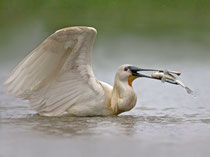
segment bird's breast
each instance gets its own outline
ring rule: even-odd
[[[137,98],[137,97],[132,87],[131,87],[126,90],[120,93],[120,97],[118,101],[118,114],[124,112],[131,110],[136,104]]]

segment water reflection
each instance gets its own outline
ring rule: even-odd
[[[115,135],[119,134],[124,135],[129,135],[134,134],[135,130],[136,122],[141,119],[143,119],[143,117],[137,118],[139,117],[131,116],[123,116],[117,117],[119,116],[105,117],[54,117],[52,118],[42,117],[36,114],[34,115],[29,115],[23,118],[16,118],[12,119],[10,118],[2,120],[2,124],[23,128],[23,130],[34,131],[38,131],[49,135],[50,134],[56,135],[71,136],[97,136],[109,134]]]
[[[21,130],[24,132],[37,132],[48,135],[61,136],[70,136],[74,137],[78,136],[82,137],[89,136],[97,137],[98,136],[138,136],[141,130],[145,130],[147,126],[151,127],[155,125],[158,126],[164,126],[166,127],[172,125],[184,124],[189,122],[192,123],[206,123],[206,124],[210,123],[210,119],[192,119],[192,116],[194,115],[187,115],[185,116],[191,119],[181,118],[177,117],[173,117],[169,115],[159,116],[139,116],[127,115],[104,117],[66,117],[68,116],[62,117],[43,117],[36,114],[31,114],[21,118],[6,118],[1,121],[2,125],[9,126],[13,129]]]

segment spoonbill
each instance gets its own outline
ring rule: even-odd
[[[146,77],[146,78],[159,79],[144,75],[138,72],[145,71],[161,71],[159,70],[138,68],[132,65],[125,64],[118,68],[114,79],[114,83],[113,87],[106,83],[96,79],[93,72],[90,61],[92,49],[97,32],[95,28],[89,27],[80,26],[76,27],[70,27],[58,30],[46,39],[23,60],[18,65],[11,73],[5,82],[6,87],[8,92],[19,98],[29,100],[31,107],[37,111],[41,116],[62,116],[63,114],[67,114],[77,116],[101,116],[116,115],[130,110],[136,105],[137,97],[132,86],[132,82],[137,78]]]

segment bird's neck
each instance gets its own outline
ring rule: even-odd
[[[136,103],[137,98],[135,93],[133,89],[128,83],[128,81],[119,81],[119,80],[115,78],[112,94],[111,99],[111,107],[115,114],[118,114],[127,111],[131,110],[134,107]]]

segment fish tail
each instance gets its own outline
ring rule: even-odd
[[[187,93],[192,94],[193,94],[193,92],[190,88],[186,87],[185,88],[187,92]]]

